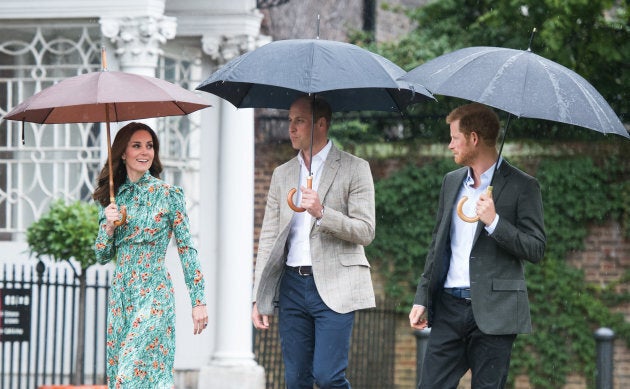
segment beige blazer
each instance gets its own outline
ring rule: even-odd
[[[370,244],[375,234],[375,210],[373,181],[369,165],[366,161],[338,149],[333,145],[324,164],[317,190],[321,201],[325,208],[325,213],[318,227],[313,217],[310,236],[313,276],[320,296],[331,310],[342,313],[376,306],[369,265],[363,247]],[[296,157],[273,170],[258,247],[253,295],[260,314],[272,315],[278,299],[278,290],[286,261],[286,249],[291,220],[294,213],[288,206],[286,200],[288,191],[296,186],[299,176],[299,163]]]

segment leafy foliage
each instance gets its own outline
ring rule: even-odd
[[[592,387],[595,377],[595,342],[592,331],[601,326],[612,328],[630,347],[630,323],[626,323],[622,315],[614,312],[614,307],[630,302],[630,293],[619,293],[619,286],[630,281],[630,269],[620,279],[605,286],[588,284],[582,271],[566,265],[564,260],[570,252],[582,249],[588,226],[613,219],[620,222],[628,237],[630,212],[628,197],[627,173],[630,169],[630,162],[621,158],[625,151],[601,157],[598,165],[588,156],[549,158],[540,162],[536,174],[542,189],[547,237],[546,257],[540,265],[527,265],[527,281],[530,297],[534,328],[533,334],[518,337],[513,352],[510,380],[520,374],[527,374],[533,388],[561,388],[570,372],[582,372]],[[375,241],[365,249],[377,271],[386,278],[386,294],[396,300],[401,311],[407,312],[412,302],[419,274],[424,265],[435,221],[433,211],[436,207],[443,174],[455,166],[448,160],[436,160],[420,166],[410,165],[376,182],[376,201],[377,229]]]
[[[608,187],[617,184],[610,178],[619,176],[610,174],[616,163],[610,160],[603,168],[595,165],[590,157],[579,157],[543,161],[537,173],[544,197],[545,214],[545,222],[547,233],[547,241],[552,243],[547,246],[546,253],[549,258],[563,258],[568,252],[583,249],[583,240],[586,236],[588,226],[585,221],[601,222],[615,211],[618,211],[618,205],[611,196],[618,197]],[[619,212],[614,212],[615,216],[619,217]]]
[[[377,226],[377,234],[374,242],[365,248],[369,258],[377,258],[378,271],[387,279],[387,294],[399,302],[402,309],[407,309],[415,292],[418,274],[418,269],[422,269],[429,245],[431,241],[435,215],[443,175],[456,166],[450,159],[433,161],[420,167],[413,165],[408,165],[388,178],[375,182]]]
[[[79,201],[67,205],[63,200],[56,200],[51,205],[50,209],[27,229],[26,236],[31,253],[37,257],[48,256],[57,261],[75,259],[83,270],[96,263],[93,247],[94,240],[98,232],[98,210],[95,205]]]
[[[534,325],[534,332],[525,336],[519,336],[514,346],[511,368],[513,380],[515,374],[528,374],[532,388],[554,388],[563,387],[568,374],[578,372],[584,375],[590,388],[595,386],[595,341],[593,334],[597,327],[606,327],[614,329],[616,336],[630,345],[630,323],[626,323],[622,314],[613,312],[610,308],[630,300],[628,293],[619,294],[615,291],[620,283],[628,280],[628,272],[617,283],[612,283],[605,288],[585,282],[583,272],[567,265],[561,260],[548,258],[540,265],[527,265],[527,279]]]
[[[335,143],[339,143],[345,146],[352,146],[364,142],[377,142],[383,140],[377,133],[369,131],[369,126],[368,124],[357,119],[349,118],[348,119],[339,121],[335,120],[334,125],[330,128],[329,136]]]
[[[79,283],[79,308],[77,324],[77,340],[75,358],[75,369],[72,375],[71,382],[76,385],[83,380],[85,362],[84,358],[85,330],[87,274],[86,269],[97,262],[93,249],[94,240],[98,232],[98,209],[96,205],[79,201],[69,204],[60,199],[52,203],[47,213],[43,215],[27,229],[26,236],[31,253],[37,257],[48,256],[56,261],[66,261],[70,264]],[[81,267],[81,273],[77,272],[70,259],[77,261]]]

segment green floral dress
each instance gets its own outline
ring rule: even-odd
[[[125,224],[116,228],[114,235],[110,237],[105,231],[104,207],[100,211],[100,228],[95,244],[96,257],[100,264],[116,259],[116,268],[112,278],[108,311],[107,338],[107,375],[109,388],[158,389],[173,387],[173,368],[175,348],[175,310],[174,291],[170,276],[165,265],[167,246],[174,235],[192,305],[205,304],[204,280],[201,272],[196,250],[192,243],[182,188],[169,185],[147,173],[135,183],[128,180],[119,189],[116,199],[118,206],[127,206],[127,220]]]

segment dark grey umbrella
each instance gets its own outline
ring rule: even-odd
[[[330,104],[333,111],[345,111],[368,110],[402,112],[407,105],[434,98],[424,87],[396,80],[406,72],[384,57],[349,43],[317,39],[292,39],[272,42],[236,58],[226,64],[199,85],[197,89],[211,93],[227,100],[238,108],[265,108],[288,109],[296,98],[303,95],[316,95],[324,99]]]
[[[433,93],[470,100],[507,111],[509,114],[499,152],[500,157],[509,126],[511,116],[543,119],[585,127],[605,134],[610,133],[616,134],[629,138],[628,132],[610,106],[596,89],[582,77],[566,67],[535,54],[529,50],[519,50],[495,47],[469,47],[445,54],[417,67],[398,80],[419,83],[423,85]],[[457,211],[461,219],[468,222],[477,222],[479,217],[469,217],[463,214],[462,207],[468,198],[464,197],[458,202]],[[492,180],[488,189],[492,191]]]
[[[543,119],[580,126],[604,133],[613,133],[629,138],[628,132],[610,106],[596,89],[582,77],[573,71],[557,63],[535,54],[529,50],[519,50],[495,47],[469,47],[443,55],[419,66],[400,78],[401,81],[416,82],[422,84],[433,93],[465,99],[477,102],[506,111],[518,117]]]
[[[349,43],[317,39],[292,39],[272,42],[231,60],[199,85],[196,89],[214,94],[228,101],[238,108],[265,108],[288,109],[297,97],[306,95],[322,98],[329,103],[333,111],[347,111],[368,110],[402,112],[407,105],[435,98],[422,85],[396,80],[406,72],[384,57]],[[288,193],[288,204],[294,210],[301,213],[304,209],[293,205],[292,198],[295,188]],[[306,182],[310,189],[312,180]]]

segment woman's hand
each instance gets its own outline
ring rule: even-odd
[[[194,327],[193,331],[194,335],[200,334],[208,325],[208,317],[207,310],[205,305],[199,305],[192,308],[192,316]]]
[[[104,213],[106,217],[106,231],[108,235],[112,236],[116,227],[114,223],[119,220],[121,216],[118,209],[117,205],[114,203],[110,203],[105,209]],[[124,209],[123,205],[120,209]]]

